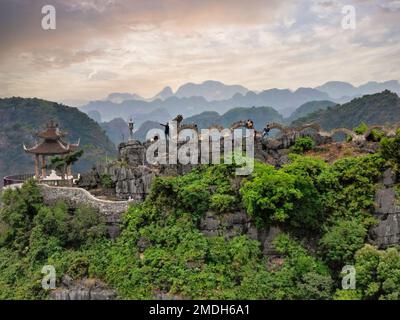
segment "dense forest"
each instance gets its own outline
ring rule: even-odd
[[[39,190],[33,181],[27,182],[21,189],[4,191],[3,206],[0,212],[0,299],[20,298],[29,299],[45,298],[48,293],[40,288],[41,267],[48,264],[56,266],[58,282],[65,273],[74,279],[86,277],[100,279],[116,290],[120,299],[152,299],[158,291],[176,297],[202,299],[400,299],[400,252],[398,246],[379,250],[369,242],[369,229],[378,223],[374,215],[374,197],[384,170],[389,166],[399,175],[400,151],[400,129],[395,137],[382,139],[377,153],[354,157],[346,157],[329,164],[318,158],[305,155],[300,152],[291,155],[291,161],[279,169],[263,163],[257,163],[251,176],[240,178],[234,175],[235,165],[200,166],[182,176],[157,178],[153,183],[151,192],[144,202],[130,207],[123,218],[122,232],[114,242],[107,238],[104,223],[90,208],[79,207],[72,213],[64,202],[49,206],[44,205]],[[260,243],[246,235],[230,237],[204,235],[199,230],[199,220],[208,212],[221,214],[244,210],[254,221],[259,230],[275,226],[282,231],[273,241],[275,253],[272,257],[262,253]],[[356,290],[343,290],[341,286],[342,268],[346,265],[353,265],[356,270]]]

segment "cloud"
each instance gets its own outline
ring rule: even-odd
[[[398,69],[400,52],[398,9],[398,1],[348,0],[332,1],[328,0],[302,1],[229,0],[224,1],[204,0],[84,0],[1,0],[0,8],[0,95],[38,96],[54,100],[91,99],[99,98],[113,91],[126,91],[151,96],[166,85],[176,87],[187,81],[200,82],[211,78],[229,83],[239,83],[258,90],[273,87],[284,87],[313,86],[332,79],[338,79],[358,83],[373,80],[399,79]],[[54,4],[57,15],[57,30],[46,31],[41,28],[41,7],[45,4]],[[354,4],[357,14],[357,30],[343,30],[340,23],[343,16],[341,9],[346,4]]]

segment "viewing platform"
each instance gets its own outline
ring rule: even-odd
[[[77,180],[80,178],[80,174],[73,176],[69,176],[64,179],[60,176],[59,177],[53,169],[50,174],[44,178],[40,177],[40,179],[36,179],[34,173],[28,173],[24,174],[14,175],[7,176],[3,178],[3,187],[8,187],[14,185],[22,184],[29,179],[34,179],[40,183],[45,184],[51,186],[61,186],[70,187],[75,185]]]

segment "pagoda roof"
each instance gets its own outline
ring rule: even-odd
[[[46,140],[41,143],[34,146],[30,148],[27,148],[24,144],[24,148],[25,152],[30,153],[36,154],[47,155],[66,154],[71,152],[76,151],[79,145],[79,141],[75,144],[68,144],[64,142],[60,139],[56,140]]]
[[[46,129],[36,134],[36,136],[41,138],[44,140],[40,143],[36,143],[36,145],[28,149],[25,145],[23,145],[25,152],[30,153],[44,155],[49,155],[66,154],[75,151],[79,146],[79,141],[74,144],[66,143],[61,138],[67,134],[60,131],[56,122],[51,121],[46,125]]]
[[[51,121],[46,125],[46,129],[37,133],[36,136],[48,140],[55,140],[59,138],[63,137],[67,134],[65,133],[60,131],[57,123],[53,121]]]

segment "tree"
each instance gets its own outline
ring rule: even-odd
[[[321,253],[327,263],[334,269],[339,270],[345,265],[353,262],[354,253],[363,246],[365,238],[367,234],[367,230],[361,221],[358,219],[346,220],[348,219],[340,219],[332,226],[328,230],[323,236],[319,243]]]
[[[291,148],[291,150],[292,152],[300,154],[305,152],[306,151],[312,150],[315,146],[315,142],[311,137],[305,136],[307,137],[301,137],[297,139],[296,139],[295,143]]]
[[[33,226],[33,220],[37,213],[43,205],[43,199],[38,188],[35,180],[31,179],[25,182],[20,189],[11,190],[13,189],[5,190],[2,196],[3,205],[0,210],[0,221],[3,230],[0,239],[3,244],[10,244],[20,251],[24,250],[28,243],[30,233]]]
[[[396,300],[400,299],[400,252],[395,248],[389,248],[385,250],[379,250],[373,246],[367,244],[355,253],[356,284],[357,290],[361,295],[363,299],[391,299]]]
[[[65,176],[69,176],[68,177],[72,175],[71,171],[71,167],[83,154],[83,150],[79,150],[74,152],[73,152],[63,157],[57,156],[51,158],[51,165],[56,169],[61,171],[62,175],[62,180],[65,180]],[[70,184],[72,184],[72,181],[70,181]]]
[[[396,133],[396,136],[392,138],[388,138],[386,137],[382,139],[380,143],[381,153],[384,159],[385,159],[391,163],[397,172],[399,172],[400,170],[399,163],[400,165],[400,129],[398,129]]]
[[[275,170],[272,166],[261,164],[256,165],[251,179],[244,181],[240,191],[244,205],[248,213],[255,217],[256,223],[260,228],[268,224],[287,221],[294,211],[295,203],[303,198],[303,194],[296,184],[296,176],[279,170]]]

